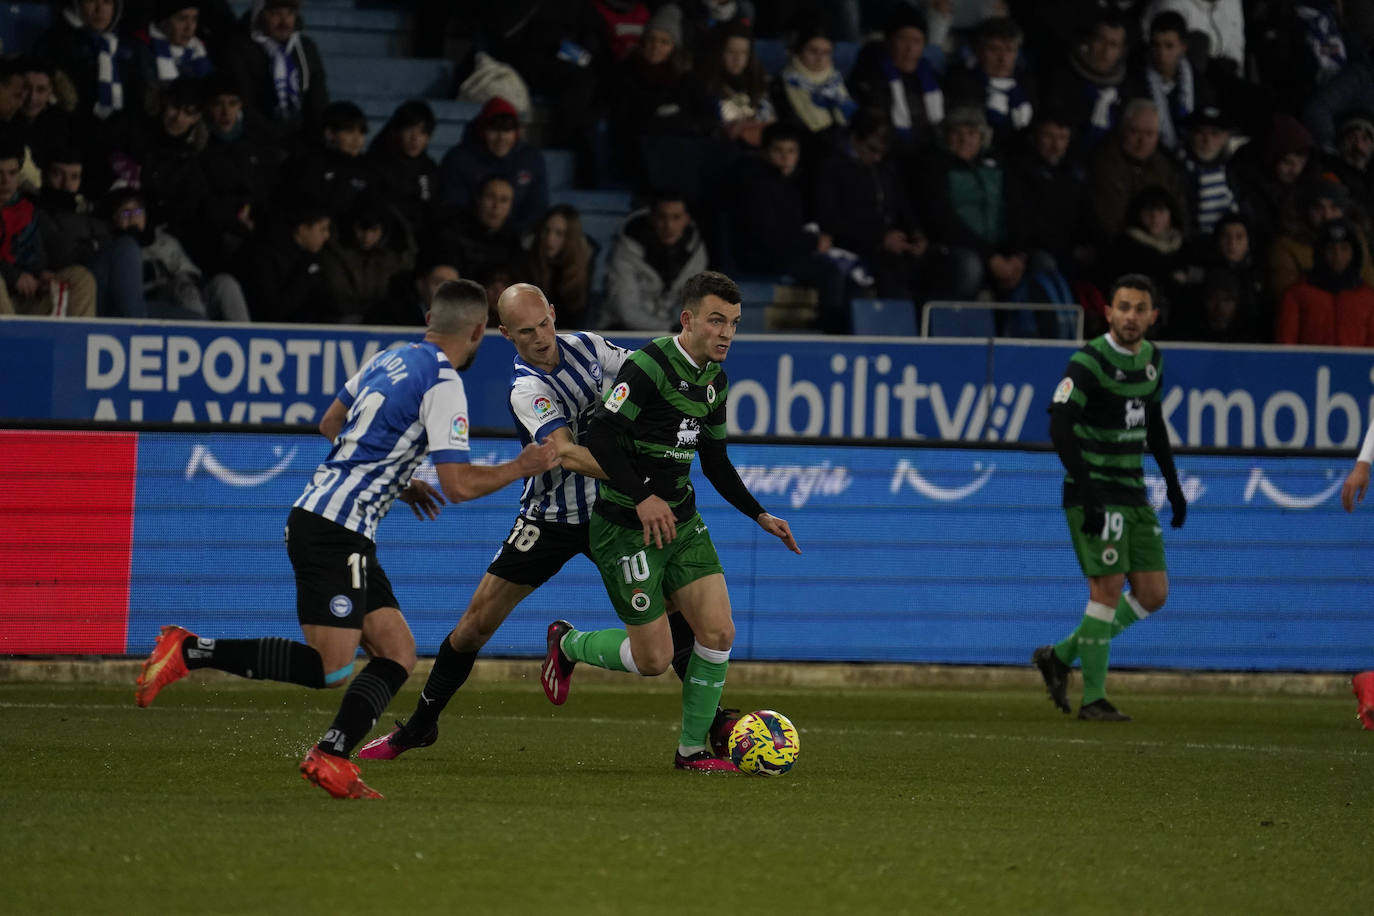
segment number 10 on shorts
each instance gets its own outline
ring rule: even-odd
[[[631,584],[648,580],[650,571],[645,550],[641,550],[633,555],[620,557],[618,561],[626,584]]]

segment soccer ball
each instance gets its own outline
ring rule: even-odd
[[[799,734],[791,721],[780,713],[770,710],[760,710],[743,715],[733,727],[728,739],[729,759],[743,772],[766,776],[782,775],[793,768],[799,752]]]

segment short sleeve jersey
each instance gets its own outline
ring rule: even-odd
[[[1119,353],[1104,335],[1088,342],[1071,357],[1065,375],[1056,387],[1049,410],[1068,410],[1075,420],[1074,427],[1093,483],[1108,505],[1145,505],[1149,503],[1144,484],[1143,463],[1147,429],[1147,404],[1161,400],[1163,356],[1149,340],[1143,341],[1138,354]],[[1066,474],[1063,493],[1064,506],[1081,504],[1075,481]]]
[[[700,436],[725,439],[728,379],[717,362],[698,367],[685,354],[673,336],[654,339],[642,349],[631,353],[601,405],[595,411],[591,422],[611,424],[634,467],[654,494],[671,504],[679,522],[695,513],[695,495],[689,476]],[[614,522],[637,529],[640,525],[632,499],[603,481],[595,511]]]
[[[557,335],[558,366],[547,372],[515,358],[508,405],[522,443],[541,441],[558,428],[567,427],[576,442],[580,439],[588,419],[621,369],[630,352],[593,333],[583,332]],[[597,492],[597,480],[557,466],[547,472],[527,479],[521,497],[521,516],[528,519],[577,524],[588,523]]]
[[[430,342],[418,342],[377,354],[346,382],[336,398],[349,408],[342,431],[295,505],[375,540],[377,525],[428,453],[436,464],[469,461],[469,417],[464,385],[442,349]]]

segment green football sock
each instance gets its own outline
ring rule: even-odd
[[[714,650],[705,648],[698,643],[694,647],[682,684],[682,719],[679,743],[681,748],[699,748],[708,745],[708,732],[717,710],[728,670],[729,650]]]
[[[1114,638],[1135,623],[1148,617],[1149,613],[1128,593],[1124,593],[1116,606],[1112,629],[1112,637]]]
[[[1106,697],[1105,685],[1110,655],[1110,644],[1113,633],[1113,623],[1086,616],[1080,625],[1078,642],[1081,662],[1083,685],[1083,703],[1088,704]]]
[[[605,669],[620,671],[628,670],[621,659],[620,649],[622,644],[628,638],[626,630],[617,628],[594,631],[585,631],[571,630],[563,637],[562,644],[563,653],[571,659]]]

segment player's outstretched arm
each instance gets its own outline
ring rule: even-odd
[[[422,521],[426,519],[436,520],[446,501],[442,493],[425,481],[417,478],[412,478],[408,485],[397,497],[400,501],[410,506],[417,519]]]
[[[1359,455],[1342,488],[1341,498],[1342,504],[1347,512],[1351,512],[1357,503],[1362,502],[1368,487],[1371,462],[1374,462],[1374,424],[1371,424],[1366,432]]]
[[[318,426],[319,431],[332,443],[336,440],[345,423],[348,409],[337,397],[330,405]]]
[[[560,463],[563,468],[588,477],[604,480],[608,477],[589,449],[576,443],[568,427],[559,427],[549,432],[549,439],[554,442],[559,454]]]
[[[447,462],[436,464],[441,488],[448,500],[455,503],[475,499],[496,491],[517,480],[545,472],[559,463],[557,448],[551,440],[545,439],[542,443],[526,445],[515,459],[498,465],[475,465],[467,463]]]
[[[787,548],[797,554],[802,554],[801,550],[797,544],[788,524],[785,520],[764,512],[755,520],[767,532],[779,538]]]

